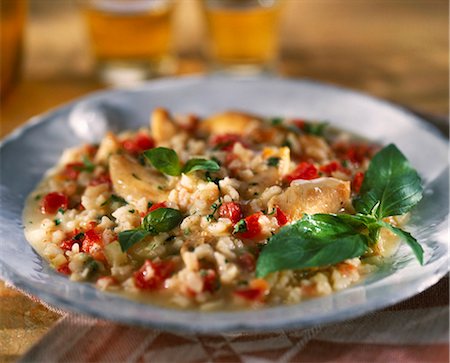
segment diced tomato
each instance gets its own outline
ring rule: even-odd
[[[140,269],[134,273],[134,280],[136,287],[142,289],[146,289],[151,290],[160,288],[165,280],[171,275],[175,268],[174,264],[172,260],[166,261],[154,261],[146,260]]]
[[[105,172],[96,177],[91,180],[89,184],[90,186],[94,186],[102,184],[112,184],[112,182],[110,178],[109,173]]]
[[[66,275],[70,275],[71,273],[71,271],[69,267],[69,263],[65,263],[65,264],[59,266],[57,269],[58,272]]]
[[[165,208],[167,207],[166,202],[159,202],[161,203],[156,203],[151,206],[148,210],[149,213],[160,208]]]
[[[249,272],[253,272],[255,270],[256,266],[256,262],[255,258],[253,254],[247,252],[243,254],[238,257],[238,263],[240,267]]]
[[[237,134],[224,134],[220,135],[216,135],[211,138],[210,143],[212,146],[219,150],[227,151],[231,151],[233,148],[235,143],[239,142],[245,146],[245,144],[243,141],[241,136]]]
[[[219,280],[216,271],[212,269],[207,269],[209,270],[203,270],[201,271],[203,282],[203,291],[209,292],[212,293],[218,289],[220,285],[219,284]]]
[[[69,252],[72,248],[73,244],[79,242],[73,239],[64,239],[60,244],[60,248],[64,250],[69,250]]]
[[[292,120],[292,123],[300,129],[304,129],[306,124],[305,120],[299,119],[296,119]]]
[[[130,153],[134,155],[138,155],[146,150],[154,148],[155,144],[153,139],[149,136],[146,134],[141,132],[141,133],[136,134],[133,138],[124,140],[122,143],[123,148]]]
[[[318,171],[316,167],[314,165],[307,162],[301,162],[296,168],[293,172],[286,176],[286,181],[290,183],[291,182],[298,179],[309,180],[314,179],[319,177]]]
[[[269,286],[267,282],[263,279],[253,279],[250,283],[248,288],[238,289],[234,291],[234,294],[239,297],[249,301],[262,301],[269,290]]]
[[[251,239],[256,237],[261,234],[261,227],[259,223],[259,217],[260,217],[262,213],[260,211],[249,216],[244,219],[246,224],[246,230],[245,232],[241,232],[240,231],[239,236],[246,239]]]
[[[44,196],[41,202],[41,212],[45,214],[55,214],[60,208],[64,210],[68,208],[69,203],[69,199],[65,194],[56,192],[51,192]]]
[[[364,179],[364,173],[362,172],[357,172],[354,177],[352,183],[352,188],[355,193],[359,193],[360,190]]]
[[[62,171],[62,175],[66,178],[70,180],[76,180],[78,177],[81,171],[85,166],[82,162],[72,162],[74,163],[70,163],[66,164],[64,170]]]
[[[324,173],[331,175],[333,172],[340,171],[346,174],[350,174],[350,170],[344,167],[337,161],[333,161],[329,163],[321,166],[320,166],[319,170]]]
[[[81,251],[91,254],[94,259],[101,261],[105,261],[106,259],[103,252],[103,243],[101,235],[94,230],[95,229],[91,229],[87,231],[86,230],[84,238],[82,242]]]
[[[348,160],[354,164],[360,164],[366,159],[371,158],[375,150],[375,146],[374,145],[359,143],[339,143],[335,145],[334,144],[333,148],[340,159]]]
[[[243,218],[243,214],[242,209],[239,203],[233,202],[226,202],[228,203],[223,203],[219,208],[218,212],[220,217],[230,219],[233,225]]]
[[[276,207],[275,217],[277,220],[279,226],[283,226],[288,223],[288,219],[285,213],[278,207]]]

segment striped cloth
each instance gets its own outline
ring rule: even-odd
[[[71,314],[67,314],[50,330],[48,334],[25,354],[19,362],[168,362],[172,363],[211,362],[344,362],[449,362],[449,280],[448,276],[426,291],[408,300],[383,310],[375,312],[359,318],[339,323],[291,331],[279,331],[267,333],[205,335],[201,334],[170,333],[156,330],[133,327]]]

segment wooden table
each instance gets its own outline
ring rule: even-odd
[[[284,76],[309,78],[354,88],[429,113],[447,115],[449,104],[448,77],[448,2],[428,0],[395,1],[369,0],[286,0],[286,9],[283,15],[280,37],[280,60],[277,71]],[[32,116],[104,86],[95,79],[83,21],[73,2],[69,0],[51,1],[31,0],[25,45],[25,61],[22,80],[1,105],[1,132],[2,138]],[[0,361],[10,362],[16,359],[45,333],[58,318],[57,314],[0,283]],[[175,48],[179,58],[178,75],[206,72],[204,52],[204,27],[197,0],[182,0],[175,17]]]

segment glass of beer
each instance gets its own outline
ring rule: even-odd
[[[1,0],[1,19],[0,23],[1,27],[0,32],[1,57],[0,64],[1,68],[0,89],[1,98],[3,99],[19,77],[22,60],[23,46],[23,36],[27,5],[25,0]]]
[[[210,54],[212,65],[216,70],[234,73],[247,74],[273,71],[278,51],[278,24],[283,0],[203,0],[210,40]]]
[[[171,54],[172,37],[171,32],[171,20],[174,7],[174,0],[86,0],[84,4],[84,11],[90,35],[93,50],[101,78],[108,83],[115,85],[132,83],[148,78],[169,73],[172,69],[173,61]]]

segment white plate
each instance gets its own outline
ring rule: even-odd
[[[356,92],[308,81],[293,81],[271,78],[241,80],[221,78],[187,78],[163,80],[148,83],[133,89],[108,91],[97,93],[32,119],[25,127],[17,130],[1,144],[0,276],[5,280],[55,306],[65,309],[121,322],[168,329],[203,332],[262,330],[299,327],[350,318],[397,302],[418,293],[437,282],[448,270],[447,244],[448,210],[448,178],[449,172],[447,156],[448,143],[437,131],[415,116],[393,105]],[[289,116],[328,120],[334,125],[384,144],[393,142],[402,150],[422,176],[425,184],[425,197],[415,209],[407,229],[416,236],[425,249],[425,266],[419,266],[408,248],[401,248],[392,261],[368,279],[344,291],[291,306],[284,306],[257,311],[210,313],[171,310],[142,304],[96,290],[91,284],[71,282],[66,277],[54,272],[32,249],[24,238],[21,215],[25,199],[40,180],[47,169],[54,165],[64,148],[82,143],[70,126],[69,119],[80,113],[92,118],[97,126],[90,135],[101,132],[108,125],[115,128],[134,128],[147,124],[150,111],[157,106],[164,106],[177,113],[193,112],[203,115],[228,109],[239,109],[269,116]],[[82,136],[87,136],[78,123],[77,132]]]

